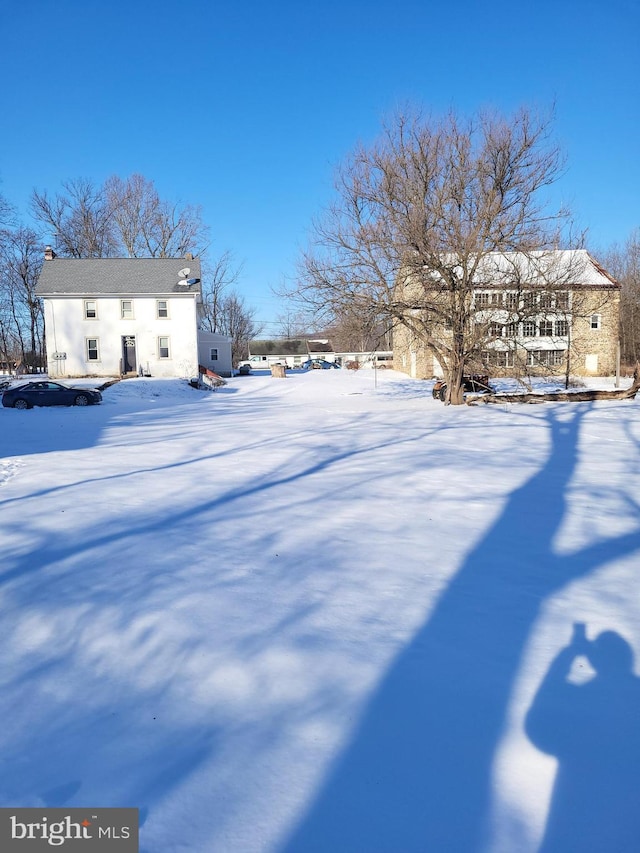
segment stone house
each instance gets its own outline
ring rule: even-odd
[[[618,284],[586,250],[558,250],[539,254],[537,258],[516,253],[488,253],[465,296],[472,334],[474,326],[483,341],[483,349],[476,364],[468,365],[471,370],[487,372],[495,376],[513,374],[516,368],[529,374],[565,374],[568,362],[570,374],[578,376],[613,375],[617,369],[619,331],[620,289]],[[443,369],[434,353],[406,326],[398,324],[393,332],[393,368],[418,378],[442,377]],[[434,323],[430,331],[434,340],[446,343],[451,334],[446,323]],[[407,278],[402,286],[404,295],[417,290]],[[420,313],[420,309],[412,308],[408,311]]]
[[[231,375],[231,338],[198,330],[201,302],[201,266],[198,258],[109,258],[77,259],[57,258],[49,247],[35,293],[43,300],[48,374],[56,377],[140,375],[163,377],[188,377],[196,375],[200,365],[222,375]]]

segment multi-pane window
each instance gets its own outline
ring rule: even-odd
[[[492,292],[490,295],[490,303],[492,307],[501,307],[503,303],[503,296],[502,292]]]
[[[166,359],[170,358],[169,336],[160,336],[158,339],[158,353],[160,359]]]
[[[504,333],[506,337],[515,338],[518,334],[518,323],[507,323],[504,328]]]
[[[548,320],[541,320],[539,324],[539,332],[540,336],[553,336],[553,325],[552,321]]]
[[[568,335],[568,322],[565,320],[555,320],[555,332],[556,336],[560,336],[563,337]]]
[[[133,319],[133,300],[121,300],[121,319]]]
[[[556,308],[560,310],[567,310],[569,307],[569,291],[558,291],[556,294]]]
[[[502,368],[514,366],[514,354],[512,350],[487,350],[482,353],[482,362],[488,367],[500,367]]]
[[[544,310],[552,308],[552,294],[548,292],[542,292],[539,297],[539,305],[540,309]]]
[[[97,304],[95,300],[84,300],[84,315],[85,319],[97,319]]]
[[[495,337],[502,337],[503,331],[503,324],[494,322],[489,324],[489,332],[490,336]]]
[[[523,332],[523,337],[536,337],[536,325],[535,321],[524,321],[522,326]]]
[[[485,308],[489,306],[490,294],[485,292],[479,292],[475,294],[475,305],[477,309]]]
[[[526,291],[523,295],[523,305],[525,309],[529,309],[534,307],[536,303],[536,294],[531,291]]]
[[[86,355],[87,361],[99,361],[99,340],[96,338],[86,338]]]
[[[495,351],[495,362],[494,362],[497,367],[513,367],[514,361],[513,352],[509,350],[503,351]]]
[[[157,318],[168,318],[168,304],[167,300],[156,300]]]
[[[562,364],[564,360],[565,354],[565,350],[530,350],[527,354],[527,362],[528,366],[557,366]]]
[[[601,328],[601,316],[598,314],[592,314],[590,320],[590,326],[592,330],[597,330]]]
[[[218,359],[218,348],[210,348],[210,361],[217,361]]]
[[[505,307],[510,310],[517,310],[519,305],[519,296],[517,292],[506,292],[504,296],[505,296]]]

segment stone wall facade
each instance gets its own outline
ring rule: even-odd
[[[490,351],[493,356],[500,351],[502,357],[489,359],[485,364],[469,365],[470,372],[487,370],[493,376],[507,376],[522,372],[532,375],[564,375],[567,368],[566,355],[569,351],[569,373],[575,376],[605,376],[615,374],[618,354],[620,297],[618,287],[574,290],[570,292],[570,310],[553,316],[567,320],[567,334],[560,336],[519,337],[502,341]],[[442,368],[429,349],[404,326],[399,325],[394,331],[393,368],[414,378],[423,379],[439,378],[443,376]],[[448,334],[443,328],[442,335]]]

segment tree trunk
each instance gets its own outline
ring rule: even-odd
[[[456,405],[461,405],[465,402],[464,395],[464,363],[452,364],[448,372],[447,381],[447,392],[445,401],[445,405],[449,404]]]

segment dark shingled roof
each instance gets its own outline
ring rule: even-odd
[[[201,268],[199,259],[171,258],[115,258],[81,259],[55,258],[44,262],[36,290],[38,296],[65,295],[100,295],[137,294],[161,295],[201,292]],[[190,269],[187,279],[193,282],[187,286],[177,283],[185,278],[179,275],[180,269]]]
[[[295,339],[289,339],[287,340],[252,340],[249,345],[249,350],[252,355],[307,355],[308,353],[305,340]]]

